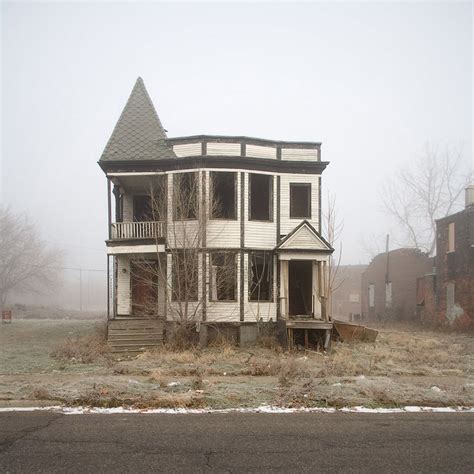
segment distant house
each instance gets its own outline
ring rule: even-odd
[[[426,254],[417,249],[407,248],[401,248],[385,253],[381,253],[374,258],[362,275],[361,284],[361,294],[362,318],[369,321],[386,320],[410,321],[416,319],[417,293],[417,279],[424,276],[428,273],[432,272],[433,260]]]
[[[341,265],[337,270],[334,287],[335,289],[331,297],[331,313],[334,319],[350,321],[361,321],[361,281],[362,273],[367,269],[367,265]]]
[[[107,246],[109,277],[108,293],[109,339],[117,351],[135,350],[161,343],[164,328],[172,332],[182,308],[188,309],[204,344],[211,330],[232,331],[241,343],[255,339],[257,323],[261,321],[283,325],[291,339],[295,330],[303,331],[303,339],[308,342],[308,329],[324,330],[326,335],[332,326],[327,305],[327,267],[332,248],[321,234],[321,176],[328,163],[321,160],[321,142],[289,142],[239,136],[221,136],[199,135],[169,138],[157,114],[141,78],[139,77],[98,163],[108,179],[108,233]],[[164,190],[154,210],[155,188]],[[213,206],[211,195],[218,201],[218,209]]]
[[[428,320],[447,323],[461,327],[474,327],[474,184],[466,188],[466,202],[465,209],[436,221],[437,236],[436,247],[436,276],[434,280],[424,282],[426,298],[434,300],[435,304],[426,309],[424,317]]]

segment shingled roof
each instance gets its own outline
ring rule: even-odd
[[[171,147],[166,142],[167,136],[146,89],[143,81],[140,76],[136,82],[128,100],[99,161],[120,161],[157,160],[162,159],[175,158],[176,156]]]

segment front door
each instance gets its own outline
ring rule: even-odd
[[[147,317],[156,316],[158,311],[158,267],[156,262],[150,261],[145,262],[131,262],[131,279],[132,315],[139,317]]]
[[[289,296],[289,316],[305,315],[309,316],[312,315],[312,268],[313,264],[312,261],[306,260],[293,260],[289,262],[288,282]]]

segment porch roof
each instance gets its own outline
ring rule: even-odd
[[[299,225],[283,238],[281,242],[276,246],[274,250],[279,253],[315,253],[321,255],[328,255],[335,251],[332,247],[307,220],[303,220]]]

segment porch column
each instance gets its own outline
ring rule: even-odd
[[[288,292],[288,260],[279,260],[280,268],[280,273],[281,277],[280,282],[280,294],[281,294],[279,303],[281,306],[281,315],[283,319],[288,319],[289,310],[288,307],[288,301],[289,297]]]

